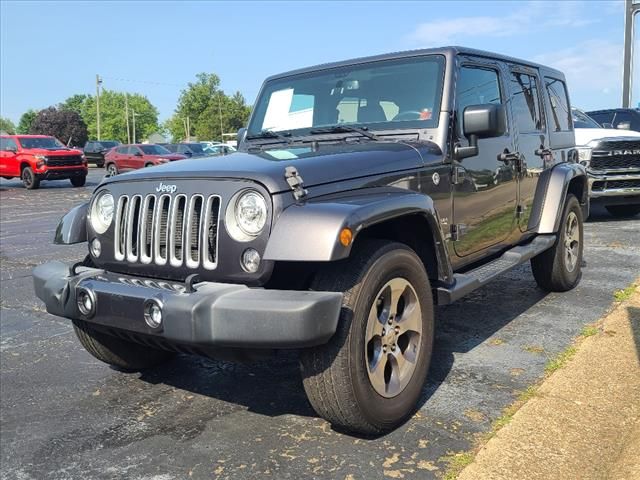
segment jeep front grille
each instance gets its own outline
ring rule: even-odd
[[[626,140],[624,141],[606,141],[599,144],[597,148],[593,150],[590,165],[590,169],[597,170],[625,170],[629,169],[636,170],[640,170],[640,140]]]
[[[175,267],[215,269],[217,265],[217,245],[220,204],[220,197],[216,195],[206,197],[198,194],[189,197],[183,194],[173,196],[165,195],[136,195],[119,197],[116,212],[115,222],[114,255],[116,260],[136,263],[164,265],[168,264]]]

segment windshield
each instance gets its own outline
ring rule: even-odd
[[[576,128],[602,128],[597,122],[583,112],[579,110],[574,108],[572,111],[572,116],[575,129]]]
[[[291,76],[267,82],[258,100],[248,128],[248,135],[256,135],[265,130],[278,131],[307,129],[345,124],[354,125],[366,125],[372,129],[431,128],[437,126],[443,81],[444,57],[439,55],[389,60],[349,66]]]
[[[107,149],[111,148],[120,144],[119,142],[115,141],[103,141],[99,142],[102,147]]]
[[[159,145],[149,144],[151,145],[140,145],[140,149],[145,153],[143,154],[152,155],[163,155],[170,154],[171,152],[165,148]]]
[[[195,153],[199,154],[203,154],[204,152],[204,150],[201,144],[197,143],[188,143],[190,144],[185,144],[188,148],[190,150]]]
[[[19,141],[23,148],[28,149],[46,149],[51,150],[66,149],[67,147],[59,141],[53,137],[38,137],[34,138],[24,137],[18,137]]]

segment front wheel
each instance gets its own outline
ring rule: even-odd
[[[26,189],[38,189],[40,184],[40,180],[35,174],[31,168],[27,166],[22,170],[21,177],[23,184]]]
[[[76,177],[72,177],[70,180],[73,187],[81,187],[85,185],[86,181],[86,176],[80,176]]]
[[[74,330],[81,344],[90,354],[100,361],[127,371],[137,371],[156,366],[174,356],[171,352],[153,348],[131,342],[97,331],[86,322],[79,320],[73,320]]]
[[[343,304],[336,333],[327,344],[302,351],[301,366],[304,387],[309,400],[316,412],[335,426],[362,434],[378,434],[395,428],[413,413],[426,379],[433,347],[434,329],[433,301],[428,277],[420,258],[410,249],[402,244],[380,241],[369,241],[354,249],[351,258],[322,270],[315,278],[313,289],[344,292]]]
[[[106,176],[108,177],[112,177],[118,174],[118,169],[115,163],[110,163],[107,165],[106,172]]]
[[[561,292],[570,290],[576,286],[580,280],[583,254],[583,223],[582,210],[576,197],[570,193],[567,197],[557,239],[552,247],[530,260],[534,277],[539,286],[545,290]]]
[[[640,204],[634,205],[609,205],[604,207],[612,216],[622,218],[628,217],[632,217],[640,213]]]

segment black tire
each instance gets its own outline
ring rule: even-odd
[[[605,206],[606,210],[613,216],[619,218],[632,217],[638,215],[640,212],[640,203],[635,205],[611,205]]]
[[[70,179],[72,186],[77,188],[78,187],[82,187],[85,185],[86,181],[86,176],[77,176],[70,178]]]
[[[82,346],[93,356],[98,360],[126,371],[138,371],[159,365],[175,355],[171,352],[152,348],[118,338],[95,330],[86,322],[79,320],[73,320],[74,330]]]
[[[301,351],[301,367],[304,388],[311,404],[317,413],[338,428],[367,435],[379,434],[394,428],[403,422],[414,412],[426,379],[433,347],[434,329],[432,292],[424,266],[418,256],[405,245],[386,241],[368,241],[356,246],[349,259],[329,266],[317,274],[312,286],[312,290],[344,292],[343,305],[336,333],[327,344]],[[369,369],[372,351],[366,340],[368,319],[373,308],[380,309],[381,294],[388,283],[397,280],[406,281],[411,287],[421,311],[417,321],[421,323],[421,333],[415,345],[413,366],[410,375],[405,375],[405,386],[393,397],[386,397],[376,391]],[[387,369],[394,355],[401,353],[401,338],[398,334],[395,353],[378,351],[386,382]],[[404,315],[398,307],[398,318]],[[402,308],[404,312],[413,310]]]
[[[557,240],[551,248],[530,260],[534,277],[538,285],[543,289],[548,291],[561,292],[573,289],[580,282],[584,243],[582,210],[578,201],[574,195],[568,194],[561,221]],[[575,220],[575,230],[570,225]],[[577,238],[575,234],[569,234],[570,230],[577,233]],[[572,252],[570,256],[569,249]]]
[[[153,167],[155,165],[151,163],[147,163],[144,165],[144,169],[145,168]]]
[[[34,189],[38,189],[40,185],[40,180],[30,167],[27,166],[22,169],[21,175],[21,179],[25,188],[30,190]]]
[[[118,169],[115,163],[110,163],[106,165],[106,176],[109,177],[114,176],[118,174]]]
[[[103,168],[104,166],[104,162],[97,162],[96,165],[97,168]]]

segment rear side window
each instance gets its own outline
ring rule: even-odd
[[[511,75],[512,111],[519,133],[529,133],[543,131],[544,126],[540,108],[538,88],[535,76],[515,71]]]
[[[499,80],[497,71],[486,68],[467,66],[463,66],[460,70],[459,76],[456,87],[457,111],[457,115],[460,133],[462,130],[462,121],[464,110],[467,106],[492,103],[493,104],[502,104]]]
[[[13,150],[17,150],[17,144],[14,139],[8,138],[0,138],[0,150],[2,151]]]
[[[551,120],[550,125],[553,130],[557,132],[564,131],[568,131],[572,130],[571,113],[569,109],[568,97],[566,87],[563,81],[549,77],[545,77],[545,86],[548,93],[551,106]]]

